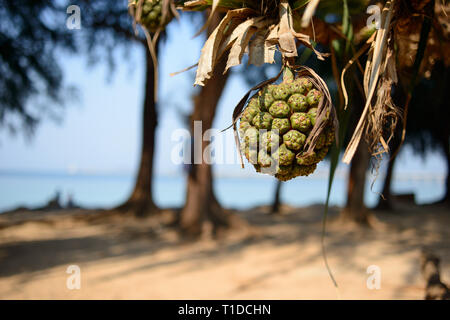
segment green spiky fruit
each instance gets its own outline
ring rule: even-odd
[[[321,133],[317,139],[316,144],[315,150],[316,149],[318,150],[321,149],[325,146],[327,139],[325,138],[327,138],[325,133]]]
[[[279,118],[275,118],[272,123],[272,130],[277,130],[279,133],[281,135],[289,131],[291,127],[289,119]]]
[[[280,137],[277,132],[273,131],[268,131],[263,133],[261,137],[260,142],[261,149],[265,150],[268,152],[272,152],[276,150],[279,147],[280,143]]]
[[[301,152],[296,155],[296,160],[298,165],[303,165],[308,166],[313,164],[317,162],[317,156],[315,152],[313,151],[314,152],[306,153]]]
[[[245,148],[244,149],[244,153],[246,157],[251,164],[256,165],[258,164],[258,154],[257,149],[252,148],[248,147],[247,147]]]
[[[309,91],[307,96],[306,97],[307,101],[310,106],[317,106],[323,96],[321,92],[315,89],[313,89]]]
[[[311,126],[311,121],[307,114],[299,112],[300,113],[295,113],[290,117],[291,123],[292,128],[301,132],[307,132],[310,130]]]
[[[258,98],[256,97],[253,98],[249,101],[248,106],[246,109],[251,108],[255,110],[261,111],[260,110],[260,103]]]
[[[266,87],[265,87],[261,90],[260,90],[258,94],[259,104],[262,111],[268,111],[270,107],[275,101],[274,96],[273,98],[272,91],[273,87],[274,86],[270,85]]]
[[[262,150],[260,150],[258,154],[258,163],[261,167],[265,168],[267,167],[271,167],[272,165],[273,160],[267,152],[268,151]]]
[[[271,129],[273,118],[270,113],[264,112],[260,112],[253,118],[252,123],[255,127],[256,128],[260,130],[263,129],[267,130]]]
[[[260,113],[260,109],[254,104],[253,105],[249,105],[244,111],[242,115],[242,119],[250,123],[254,118],[254,117]]]
[[[291,108],[293,112],[304,112],[308,110],[309,105],[308,105],[306,97],[304,95],[297,93],[293,93],[288,100],[288,103]]]
[[[295,156],[295,153],[287,148],[286,145],[282,144],[273,154],[273,158],[279,166],[288,166],[292,164],[294,160]]]
[[[156,32],[158,28],[163,28],[170,22],[173,17],[169,9],[169,11],[163,22],[162,19],[162,0],[142,0],[142,9],[140,17],[138,21],[141,25],[145,26],[150,32]],[[129,5],[134,7],[136,12],[139,10],[139,4],[140,0],[131,0]]]
[[[295,151],[299,151],[304,145],[306,140],[306,136],[302,133],[296,130],[290,130],[289,132],[283,135],[283,141],[286,146],[290,149]]]
[[[303,78],[299,78],[295,80],[289,85],[289,87],[292,95],[293,94],[297,93],[301,94],[306,95],[313,86],[312,82],[310,80]]]
[[[283,83],[279,85],[274,87],[272,90],[272,95],[275,100],[285,100],[289,97],[291,93],[290,91],[289,84]]]
[[[247,121],[245,121],[241,120],[239,126],[239,133],[241,137],[243,137],[248,129],[252,127],[252,125]]]
[[[307,114],[310,120],[312,125],[314,126],[316,121],[317,113],[317,108],[311,108],[308,112]]]
[[[291,109],[289,105],[284,101],[275,101],[271,106],[269,109],[270,114],[274,117],[277,118],[287,118],[291,112]]]
[[[245,147],[247,147],[257,149],[259,141],[259,130],[253,127],[250,127],[249,129],[245,131],[243,138],[245,143]]]
[[[324,94],[320,88],[316,88],[310,78],[299,77],[295,79],[291,77],[285,77],[284,81],[277,85],[271,84],[262,88],[249,101],[247,106],[240,116],[239,132],[243,143],[242,150],[249,162],[253,164],[257,172],[265,173],[273,175],[279,180],[286,181],[299,176],[307,176],[314,172],[318,163],[324,159],[334,139],[335,130],[332,124],[326,116],[325,128],[315,140],[313,151],[307,141],[316,122],[318,105]]]

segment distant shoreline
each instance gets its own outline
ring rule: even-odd
[[[112,178],[127,179],[134,178],[135,173],[125,172],[105,172],[83,171],[74,172],[74,173],[62,171],[44,171],[10,170],[0,170],[0,177],[24,177],[28,178],[32,177],[47,178]],[[395,174],[395,179],[401,181],[433,181],[444,182],[446,178],[445,173],[439,172],[415,172],[401,172]],[[249,174],[248,172],[236,173],[231,173],[215,172],[213,176],[217,179],[263,179],[270,180],[272,179],[269,175],[255,174]],[[179,178],[184,177],[184,173],[180,171],[160,174],[155,175],[155,179],[174,178]],[[318,168],[318,170],[312,175],[307,178],[309,179],[328,179],[328,169]],[[335,179],[345,179],[348,171],[342,168],[341,170],[337,170]],[[375,178],[373,174],[368,174],[369,178]]]

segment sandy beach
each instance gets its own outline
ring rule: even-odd
[[[252,225],[251,229],[238,230],[216,241],[206,234],[201,241],[187,242],[179,238],[176,231],[170,226],[175,216],[173,211],[167,210],[157,217],[138,219],[118,215],[87,213],[81,210],[57,212],[19,212],[0,215],[0,299],[340,299],[424,299],[424,282],[420,274],[420,250],[425,247],[432,250],[442,258],[442,279],[450,282],[450,215],[447,208],[406,206],[393,213],[376,213],[380,224],[375,230],[345,226],[335,221],[337,209],[332,210],[326,241],[329,262],[340,289],[335,289],[326,271],[321,252],[321,230],[322,206],[313,206],[301,209],[285,207],[281,216],[269,216],[265,207],[236,213]],[[69,275],[65,272],[70,265],[79,266],[81,273],[81,289],[69,290],[66,285]],[[367,267],[377,265],[381,271],[381,289],[367,289]]]

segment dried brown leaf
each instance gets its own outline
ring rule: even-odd
[[[292,29],[292,34],[304,45],[313,51],[316,55],[319,60],[325,60],[325,57],[327,57],[331,55],[328,53],[322,53],[316,50],[314,46],[312,45],[311,40],[309,36],[301,33],[298,33],[293,30]]]
[[[284,56],[289,58],[298,56],[297,51],[297,47],[295,39],[293,32],[292,15],[289,4],[287,0],[282,0],[280,6],[280,20],[278,34],[278,41],[280,50]]]
[[[228,59],[224,73],[227,72],[229,68],[240,64],[243,56],[250,40],[253,35],[257,30],[257,28],[253,27],[254,23],[253,19],[251,19],[246,21],[241,25],[245,24],[243,32],[239,34],[238,38],[234,42],[228,56]]]
[[[219,57],[223,54],[234,45],[236,44],[236,40],[241,39],[247,36],[247,34],[250,30],[250,28],[256,28],[256,30],[260,29],[264,29],[269,22],[262,17],[258,17],[256,18],[252,18],[242,22],[235,19],[231,22],[236,24],[228,28],[232,30],[230,35],[223,41],[221,46],[219,50]],[[254,34],[252,30],[250,36]],[[247,46],[245,45],[243,49],[245,50]]]
[[[191,7],[207,5],[208,4],[207,1],[203,0],[191,0],[193,1],[188,1],[184,3],[184,7]]]
[[[269,45],[266,43],[265,42],[264,49],[264,62],[272,64],[275,63],[275,60],[276,46]]]
[[[266,59],[265,58],[266,48],[265,43],[266,35],[267,31],[260,31],[255,34],[254,39],[250,42],[249,49],[249,64],[252,64],[256,66],[260,66],[264,64]]]
[[[218,51],[224,37],[224,31],[232,19],[238,17],[244,17],[249,15],[253,13],[253,10],[246,8],[229,11],[209,37],[206,42],[201,51],[202,51],[199,61],[198,66],[195,82],[195,85],[199,85],[204,86],[206,80],[212,76],[212,72],[218,56]]]
[[[219,3],[219,0],[213,0],[210,13],[206,22],[203,26],[194,36],[195,37],[201,34],[208,26],[210,24]]]
[[[376,90],[382,62],[386,51],[385,49],[390,28],[394,0],[390,1],[387,1],[386,5],[383,10],[382,19],[382,28],[377,31],[376,39],[372,56],[373,61],[368,60],[369,65],[366,66],[366,70],[365,81],[368,81],[366,96],[366,103],[361,116],[354,133],[344,154],[343,162],[349,164],[351,161],[356,151],[367,123],[366,119],[372,102],[372,98]]]

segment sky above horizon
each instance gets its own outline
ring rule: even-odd
[[[117,70],[111,76],[105,64],[100,64],[94,67],[88,66],[84,56],[61,56],[61,62],[65,72],[67,84],[74,85],[81,94],[78,100],[67,102],[62,121],[59,123],[46,119],[39,125],[34,136],[29,141],[20,133],[13,137],[5,130],[0,130],[0,171],[67,172],[131,174],[135,172],[139,161],[141,134],[141,122],[144,70],[144,48],[130,47],[129,56],[125,59],[119,50],[117,54]],[[182,113],[188,114],[192,107],[193,84],[195,69],[170,78],[169,73],[178,71],[196,63],[199,58],[203,37],[192,38],[196,31],[190,19],[183,18],[178,22],[171,23],[168,28],[168,39],[161,48],[160,60],[159,123],[157,133],[157,147],[155,173],[160,174],[172,174],[182,171],[181,166],[172,163],[171,158],[172,149],[178,142],[172,140],[172,133],[176,130],[184,127]],[[231,123],[232,109],[251,86],[234,71],[220,101],[213,127],[221,130]],[[421,171],[445,175],[446,169],[444,160],[439,154],[433,153],[424,160],[412,154],[411,150],[406,149],[401,153],[397,169],[404,172]],[[239,163],[224,165],[217,165],[216,169],[223,173],[239,173],[241,169]],[[228,138],[224,149],[235,151],[234,141]],[[246,174],[253,174],[248,165],[245,170]]]

